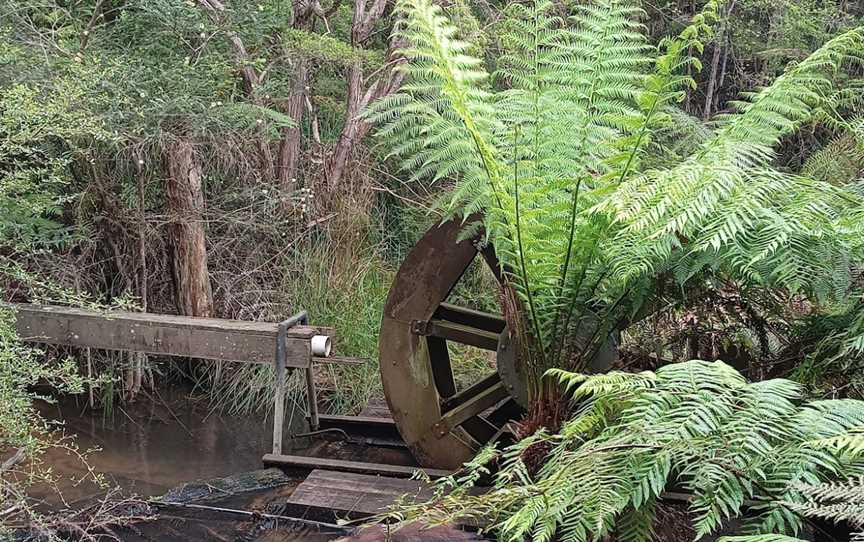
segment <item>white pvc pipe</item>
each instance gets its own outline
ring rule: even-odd
[[[329,336],[317,335],[312,337],[311,342],[311,347],[312,355],[316,357],[329,357],[331,354],[331,339]]]

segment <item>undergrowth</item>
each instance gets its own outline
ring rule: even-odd
[[[798,511],[809,499],[802,486],[862,475],[864,402],[853,400],[805,401],[800,385],[783,379],[749,382],[726,363],[697,361],[667,365],[654,372],[605,374],[589,376],[557,370],[553,373],[575,400],[575,413],[556,434],[541,431],[507,448],[487,447],[460,472],[437,483],[437,495],[429,502],[396,507],[389,517],[398,521],[422,520],[431,523],[480,520],[504,542],[560,540],[570,542],[597,540],[614,533],[619,541],[651,541],[657,505],[665,491],[676,488],[693,495],[688,505],[698,537],[714,532],[731,518],[741,518],[743,533],[795,535],[805,522]],[[544,464],[537,469],[528,464],[525,456],[541,442],[549,450]],[[491,477],[490,491],[479,494],[472,489],[481,479]]]

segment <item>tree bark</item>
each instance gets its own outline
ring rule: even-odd
[[[368,124],[358,117],[362,109],[361,105],[362,95],[362,67],[358,61],[351,66],[348,81],[348,90],[346,118],[338,140],[332,152],[329,162],[328,183],[332,186],[337,185],[341,180],[350,157],[351,152],[354,146],[369,130]]]
[[[171,139],[166,144],[164,153],[167,204],[171,219],[171,242],[173,250],[173,271],[175,283],[175,299],[178,312],[183,315],[208,317],[213,315],[213,301],[207,261],[206,238],[203,219],[204,203],[201,166],[196,158],[193,146],[187,139]]]
[[[301,58],[296,61],[296,71],[290,95],[285,105],[285,113],[294,124],[282,129],[278,163],[277,167],[280,187],[283,195],[294,191],[297,181],[299,160],[301,148],[301,126],[306,97],[306,88],[308,84],[308,59]]]
[[[726,29],[733,10],[735,6],[736,0],[732,0],[728,8],[715,37],[711,65],[711,73],[706,92],[706,98],[703,113],[703,119],[709,119],[713,111],[713,107],[715,100],[715,93],[717,89],[718,71],[720,63],[721,53],[726,43]]]
[[[720,74],[717,86],[718,89],[723,89],[727,71],[728,56],[732,47],[732,43],[727,33],[723,55],[721,62]],[[720,110],[720,92],[716,92],[715,95],[713,108],[715,112]]]
[[[719,63],[721,54],[722,44],[721,40],[722,36],[722,29],[715,40],[711,63],[711,70],[706,93],[705,103],[702,116],[704,120],[709,119],[712,113],[712,109],[717,80]]]
[[[301,126],[305,107],[305,103],[308,98],[308,87],[310,79],[310,60],[304,56],[302,52],[298,52],[295,59],[294,74],[290,95],[284,106],[284,113],[292,120],[293,126],[282,128],[277,167],[280,188],[283,195],[293,192],[296,187],[302,140]],[[307,31],[311,29],[315,15],[320,16],[326,23],[328,15],[323,9],[318,1],[302,0],[294,0],[292,4],[293,14],[291,22],[292,28]],[[338,8],[338,2],[334,2],[334,7]]]
[[[337,143],[328,160],[327,182],[331,186],[338,185],[344,174],[354,146],[367,134],[371,126],[359,116],[369,104],[398,90],[404,78],[404,73],[394,68],[406,60],[395,54],[404,44],[396,39],[392,39],[388,48],[386,65],[382,67],[378,76],[367,87],[363,77],[363,67],[361,61],[355,61],[349,69],[346,120]],[[386,0],[355,0],[351,38],[352,46],[361,47],[369,40],[377,22],[384,15],[387,4]]]

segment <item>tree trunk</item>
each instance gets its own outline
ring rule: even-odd
[[[208,270],[205,233],[203,218],[204,204],[201,167],[196,158],[193,147],[189,141],[184,139],[171,139],[166,145],[164,152],[165,169],[167,173],[166,186],[167,203],[171,221],[171,242],[173,250],[173,271],[175,283],[175,293],[178,312],[183,315],[209,317],[213,312],[212,293]]]
[[[346,119],[338,141],[327,161],[327,181],[330,186],[338,185],[347,167],[354,145],[358,143],[370,129],[370,124],[361,118],[361,113],[372,102],[398,90],[405,74],[397,67],[406,61],[397,53],[405,44],[394,34],[388,48],[386,66],[375,79],[364,86],[362,62],[356,60],[349,69]],[[353,47],[361,47],[367,43],[380,19],[384,16],[388,5],[386,0],[355,0],[351,34],[351,43]]]
[[[338,185],[343,176],[355,145],[359,143],[372,127],[361,116],[366,107],[371,103],[398,90],[404,77],[404,72],[397,70],[398,65],[405,60],[396,56],[397,52],[403,44],[395,41],[391,45],[388,54],[388,62],[391,66],[389,70],[367,88],[364,88],[362,64],[358,60],[351,66],[348,81],[348,91],[345,123],[336,145],[327,161],[328,167],[327,181],[330,186]]]
[[[328,183],[332,186],[338,185],[341,180],[355,144],[360,141],[369,129],[368,124],[359,117],[363,107],[362,66],[358,60],[351,67],[348,80],[348,91],[346,117],[340,136],[331,154],[328,166]]]
[[[732,46],[731,41],[727,35],[726,37],[723,55],[721,62],[721,68],[719,79],[717,85],[718,90],[715,94],[714,103],[714,110],[715,112],[720,110],[720,97],[725,81],[727,70],[727,65],[729,53]]]
[[[703,119],[708,120],[712,113],[715,92],[718,74],[718,70],[723,42],[720,40],[723,38],[721,29],[716,38],[712,56],[710,77],[708,83],[704,108],[703,113]]]
[[[302,57],[297,60],[295,76],[290,95],[285,106],[285,114],[291,119],[293,126],[283,128],[281,138],[279,153],[278,172],[280,188],[283,196],[292,193],[296,187],[299,159],[301,147],[301,126],[306,96],[306,88],[308,84],[308,60]]]
[[[703,119],[709,119],[713,111],[713,107],[715,99],[715,93],[718,88],[718,71],[720,63],[721,53],[726,43],[726,29],[737,0],[733,0],[729,5],[719,29],[715,37],[711,65],[711,72],[706,93],[706,97],[703,114]]]

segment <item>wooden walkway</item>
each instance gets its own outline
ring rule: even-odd
[[[347,517],[355,519],[383,513],[398,500],[405,502],[411,502],[427,500],[432,497],[432,492],[427,483],[419,480],[401,479],[380,476],[318,469],[312,471],[306,479],[296,488],[287,502],[287,508],[291,514],[299,517],[329,521]]]

